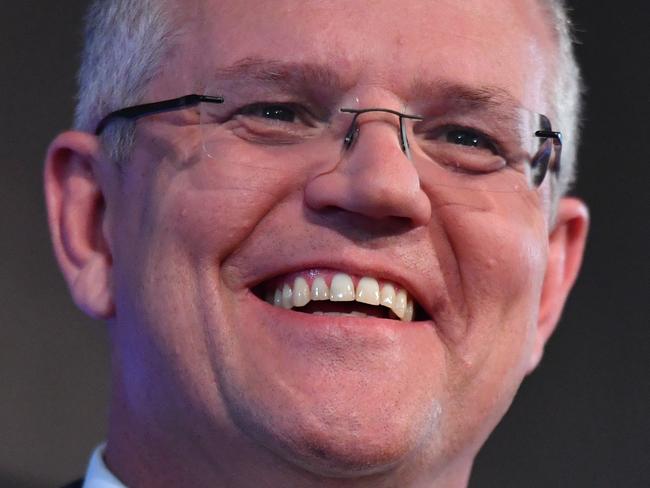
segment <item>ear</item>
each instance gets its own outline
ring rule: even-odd
[[[565,197],[560,199],[557,212],[556,222],[549,236],[549,252],[546,272],[543,285],[534,347],[530,359],[528,369],[529,374],[538,365],[542,357],[545,345],[555,328],[560,318],[565,302],[578,274],[581,264],[584,251],[589,224],[589,217],[586,205],[578,199]]]
[[[98,170],[101,153],[100,141],[95,136],[82,132],[70,131],[60,135],[51,143],[46,156],[44,175],[44,184],[49,226],[56,257],[77,306],[92,317],[105,319],[114,316],[114,304],[111,277],[112,258],[106,234],[105,213],[105,194],[100,184]]]

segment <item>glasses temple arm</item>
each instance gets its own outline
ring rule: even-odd
[[[224,99],[221,97],[216,97],[194,94],[163,101],[138,105],[121,109],[110,113],[99,122],[95,130],[95,135],[100,135],[108,124],[115,118],[119,118],[135,120],[141,117],[180,109],[195,106],[202,102],[217,103],[223,103]]]

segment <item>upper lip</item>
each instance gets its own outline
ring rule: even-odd
[[[429,318],[433,318],[434,300],[434,295],[431,291],[419,276],[411,276],[413,271],[395,264],[387,266],[381,261],[375,258],[369,259],[360,258],[356,259],[343,258],[335,260],[325,259],[310,259],[306,257],[292,262],[285,262],[277,267],[267,266],[262,273],[246,284],[247,288],[252,288],[279,276],[304,271],[322,269],[337,271],[361,277],[366,276],[381,280],[390,281],[406,290],[416,303],[425,311]],[[436,284],[428,283],[429,288],[437,288]]]

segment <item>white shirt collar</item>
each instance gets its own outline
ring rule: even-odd
[[[93,453],[88,467],[86,473],[83,488],[127,488],[124,484],[117,479],[108,469],[103,460],[103,456],[105,445],[104,443],[95,449]]]

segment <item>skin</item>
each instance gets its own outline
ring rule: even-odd
[[[579,268],[587,231],[587,210],[577,199],[561,198],[552,226],[548,178],[537,192],[497,194],[461,191],[436,185],[420,165],[407,160],[397,144],[395,119],[369,116],[354,148],[338,161],[296,160],[285,166],[261,156],[256,147],[223,149],[217,159],[205,157],[192,110],[152,116],[138,122],[133,156],[121,169],[107,160],[96,137],[72,130],[57,137],[48,152],[44,176],[50,226],[57,257],[78,306],[92,316],[107,320],[110,332],[113,388],[106,463],[129,486],[366,486],[465,487],[475,454],[509,406],[521,380],[538,364]],[[426,108],[426,98],[412,89],[414,72],[422,83],[437,79],[502,88],[530,109],[553,116],[545,96],[553,78],[553,40],[534,1],[400,2],[376,1],[371,9],[359,2],[270,1],[198,2],[186,11],[188,27],[165,71],[151,83],[145,102],[196,92],[215,72],[248,58],[325,66],[339,76],[342,84],[329,95],[349,107],[379,106],[415,113]],[[317,268],[390,279],[408,288],[433,319],[409,324],[379,319],[317,317],[271,307],[251,293],[250,287],[287,273]]]

